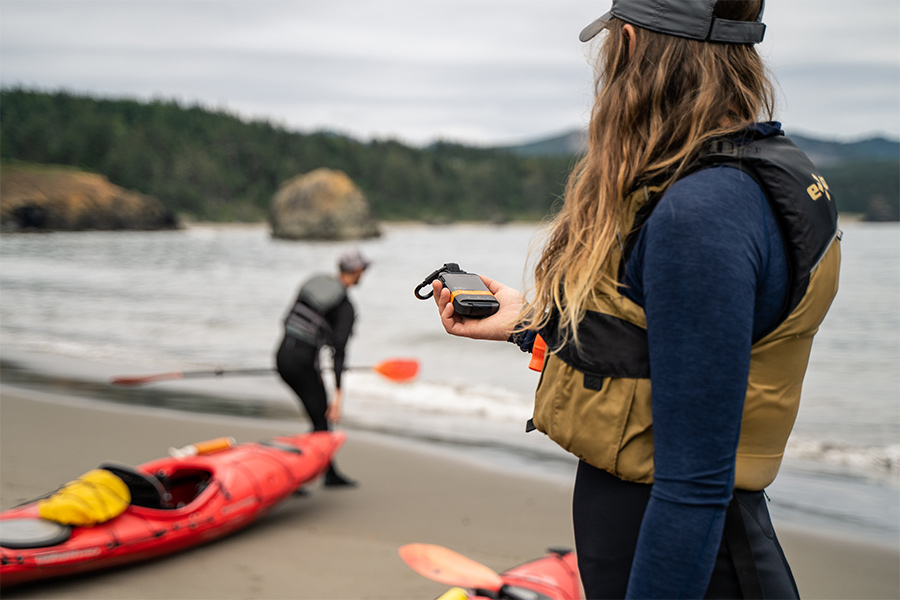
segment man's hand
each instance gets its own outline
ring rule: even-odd
[[[326,410],[326,419],[331,423],[336,424],[340,422],[342,415],[342,395],[340,389],[335,389],[333,395],[332,399]]]
[[[506,341],[512,332],[516,321],[524,304],[524,296],[517,290],[483,276],[479,276],[500,303],[500,307],[497,313],[485,318],[469,318],[456,315],[451,300],[451,294],[449,290],[444,288],[440,281],[436,280],[432,283],[435,301],[438,307],[442,324],[447,332],[453,335],[475,339]]]

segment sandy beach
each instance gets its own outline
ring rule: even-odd
[[[573,546],[570,519],[570,485],[525,476],[504,474],[420,444],[349,429],[348,440],[338,457],[339,466],[362,483],[355,489],[325,489],[316,483],[307,496],[293,496],[251,527],[231,537],[166,558],[113,571],[26,586],[4,592],[4,598],[155,599],[256,599],[279,598],[343,599],[381,598],[390,599],[435,598],[447,588],[418,576],[398,558],[397,548],[412,541],[442,544],[499,570],[541,555],[548,546]],[[138,464],[164,455],[168,447],[232,434],[239,442],[263,440],[277,434],[307,430],[302,419],[278,421],[177,412],[172,410],[114,405],[75,397],[56,391],[35,391],[0,385],[0,503],[4,509],[44,493],[107,460]],[[779,526],[779,533],[804,598],[900,598],[900,555],[896,549],[844,541]]]

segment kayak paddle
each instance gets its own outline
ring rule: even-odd
[[[154,374],[142,376],[120,376],[111,378],[111,383],[124,386],[135,386],[162,381],[192,378],[219,377],[226,375],[262,375],[276,372],[276,368],[223,369],[219,368],[214,370],[180,371]],[[373,366],[359,367],[350,367],[346,370],[372,370],[389,379],[396,382],[402,382],[411,380],[418,374],[419,364],[416,359],[397,358],[383,361]]]
[[[452,550],[438,545],[418,543],[403,545],[399,550],[399,554],[406,564],[419,574],[429,579],[443,584],[473,589],[487,590],[495,593],[499,591],[504,584],[503,579],[492,569]]]

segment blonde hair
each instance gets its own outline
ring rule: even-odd
[[[569,176],[561,209],[550,225],[542,253],[535,265],[533,298],[524,309],[519,324],[519,329],[539,329],[558,316],[560,339],[578,342],[576,327],[585,314],[585,306],[597,296],[597,284],[604,280],[614,283],[618,265],[610,264],[611,252],[629,232],[618,232],[619,213],[625,198],[631,191],[651,181],[665,189],[680,177],[711,139],[742,130],[762,116],[770,120],[774,111],[774,92],[764,64],[752,45],[706,43],[657,33],[638,28],[632,53],[622,20],[612,20],[597,63],[596,95],[588,131],[588,148]],[[720,0],[715,10],[718,17],[754,21],[761,7],[760,0]]]

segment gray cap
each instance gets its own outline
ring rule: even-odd
[[[762,41],[766,27],[762,22],[764,1],[756,21],[737,21],[717,18],[713,16],[713,10],[718,0],[613,0],[610,11],[590,24],[581,31],[579,38],[583,43],[589,41],[604,29],[612,18],[618,18],[627,23],[660,33],[702,41],[739,44],[754,44]]]
[[[365,269],[370,265],[370,261],[366,260],[358,249],[352,248],[343,252],[340,256],[338,263],[340,270],[344,272],[352,272]]]

